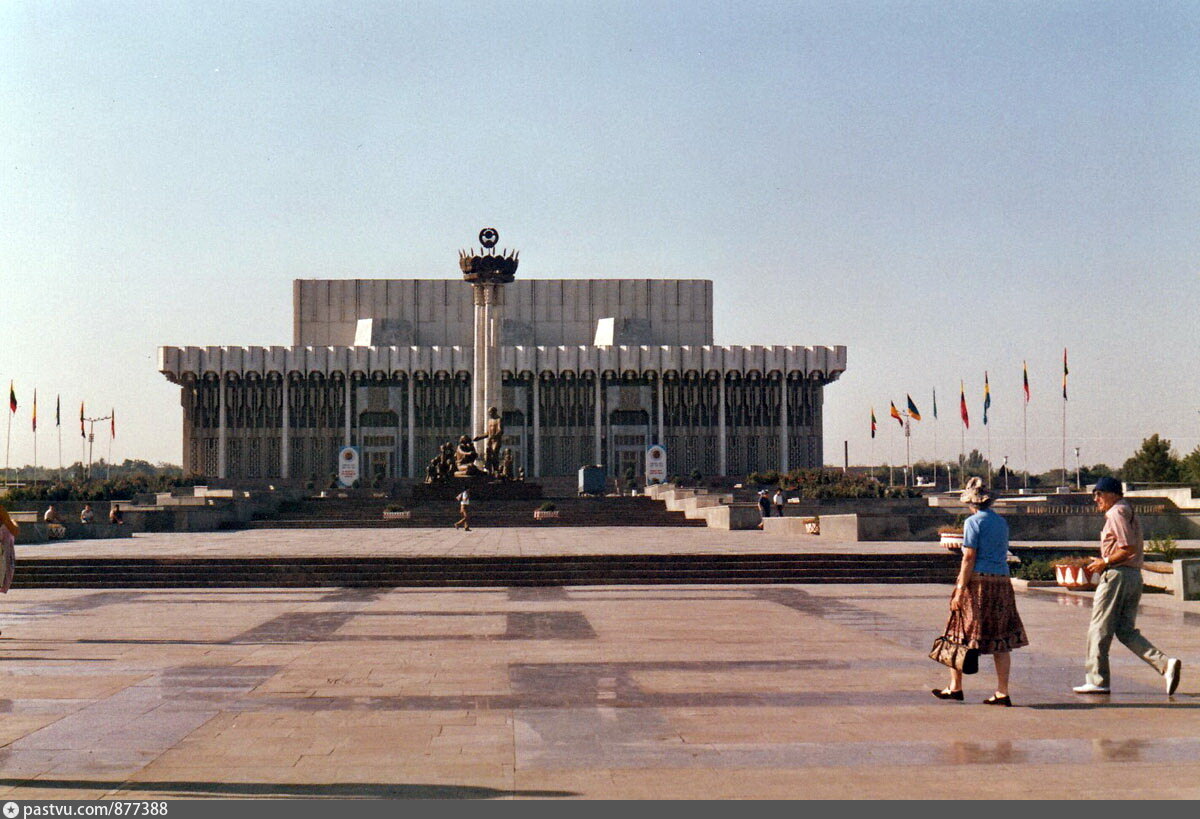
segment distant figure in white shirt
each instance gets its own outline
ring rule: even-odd
[[[470,498],[468,489],[464,489],[456,498],[460,505],[461,519],[455,523],[455,528],[463,527],[465,531],[471,531],[469,523],[469,512]]]

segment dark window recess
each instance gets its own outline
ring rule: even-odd
[[[616,410],[611,413],[611,424],[617,426],[645,426],[649,424],[649,417],[647,412],[643,410]]]
[[[366,428],[396,428],[399,424],[399,418],[396,412],[392,411],[368,411],[362,413],[360,417],[360,426]]]

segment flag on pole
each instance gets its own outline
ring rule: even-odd
[[[991,403],[989,379],[987,371],[985,371],[984,399],[983,408],[983,424],[988,425],[988,413]]]
[[[115,407],[110,414],[111,423],[110,424],[110,437],[115,439]]]
[[[1030,399],[1030,392],[1027,367],[1027,363],[1023,361],[1023,386],[1025,398],[1025,402],[1028,403]]]
[[[872,439],[876,437],[877,422],[873,407],[871,409],[871,437]]]
[[[10,399],[9,404],[11,413],[16,413],[18,406],[18,404],[14,388],[13,383],[10,379]]]
[[[921,416],[919,411],[912,399],[910,395],[906,394],[908,414],[914,420],[921,421]]]
[[[37,428],[37,393],[36,388],[33,395],[32,412],[32,431],[36,434]]]
[[[933,418],[936,420],[938,417],[938,413],[936,399],[936,388],[934,388],[932,392],[933,392],[932,403],[932,407]]]
[[[965,427],[969,429],[969,415],[965,398],[965,385],[960,379],[960,411],[961,419]]]
[[[1064,401],[1068,399],[1067,384],[1068,369],[1067,356],[1067,348],[1064,348],[1063,361],[1063,397]]]
[[[86,438],[85,425],[85,419],[84,402],[81,402],[80,413],[80,429],[81,437]]]
[[[61,397],[59,394],[56,398],[56,427],[61,427]]]
[[[903,422],[902,417],[893,402],[889,402],[890,404],[890,416],[897,420],[901,427],[903,427]]]

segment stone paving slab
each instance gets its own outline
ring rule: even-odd
[[[1185,662],[1182,688],[1168,699],[1158,676],[1119,645],[1113,646],[1114,695],[1100,699],[1079,698],[1068,689],[1082,679],[1082,656],[1090,602],[1086,596],[1032,592],[1017,595],[1032,645],[1014,654],[1012,710],[983,706],[992,681],[988,662],[967,684],[967,703],[941,703],[927,693],[946,677],[925,655],[946,618],[947,587],[782,585],[528,588],[431,591],[422,589],[14,590],[0,601],[0,798],[58,798],[283,796],[533,798],[670,797],[789,797],[1200,798],[1200,612],[1143,606],[1138,623],[1149,638]]]
[[[923,554],[945,552],[938,542],[840,542],[809,536],[781,536],[755,530],[731,531],[681,527],[528,527],[476,528],[469,532],[447,528],[257,530],[198,533],[140,533],[129,539],[73,541],[17,546],[18,557],[141,557],[364,556],[393,555],[398,557],[543,556],[569,555],[690,554],[836,553]],[[1087,544],[1014,541],[1014,546],[1039,545],[1069,548]],[[1200,541],[1181,541],[1179,546],[1200,548]]]

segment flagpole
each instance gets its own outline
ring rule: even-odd
[[[1064,347],[1063,366],[1063,383],[1062,432],[1062,474],[1063,478],[1062,485],[1067,485],[1066,452],[1067,410],[1067,349]]]
[[[1027,490],[1029,487],[1029,474],[1028,451],[1027,422],[1027,408],[1028,400],[1023,402],[1023,430],[1024,452],[1024,466],[1025,472],[1024,485]]]
[[[906,472],[905,476],[906,486],[908,486],[908,476],[912,473],[911,454],[910,441],[911,437],[910,416],[906,410],[905,415],[904,428],[906,447]]]
[[[988,484],[990,487],[992,480],[992,450],[991,443],[990,424],[987,427],[987,448],[988,452],[987,459],[987,466]]]
[[[11,409],[8,415],[6,438],[5,480],[5,486],[8,486],[10,481],[10,457],[9,459],[11,440],[11,433],[12,415],[14,414]]]
[[[960,486],[965,486],[965,425],[960,425],[960,454],[959,458],[960,474]]]
[[[1066,485],[1067,481],[1066,460],[1066,442],[1067,422],[1066,418],[1067,414],[1067,400],[1064,395],[1062,413],[1062,469],[1063,481],[1062,485]]]

